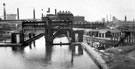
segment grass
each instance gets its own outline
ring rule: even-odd
[[[128,54],[135,50],[135,45],[133,46],[118,46],[120,47],[106,49],[103,55],[102,56],[103,58],[106,62],[109,69],[135,69],[135,60],[129,58],[127,54]],[[134,54],[133,56],[135,56]]]
[[[115,55],[113,58],[112,62],[111,62],[106,65],[110,68],[108,69],[135,69],[135,61],[133,61],[133,60],[129,58],[124,55]]]

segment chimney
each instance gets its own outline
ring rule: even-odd
[[[42,13],[41,11],[41,17],[43,17],[43,9],[41,9]]]
[[[63,10],[62,13],[65,13]]]
[[[55,9],[55,16],[57,13],[57,9]]]
[[[49,7],[47,13],[50,13],[50,9]]]
[[[125,16],[125,23],[127,20],[127,16]]]
[[[106,15],[106,19],[108,23],[108,15]]]
[[[58,12],[61,13],[61,10]]]
[[[3,10],[4,20],[6,20],[6,10],[5,3],[3,3]]]
[[[33,9],[33,20],[37,19],[35,17],[35,9]]]
[[[17,19],[19,20],[20,19],[19,16],[19,8],[17,8]]]

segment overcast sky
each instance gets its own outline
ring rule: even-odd
[[[3,3],[7,4],[6,5],[6,8],[7,14],[15,14],[16,12],[16,8],[19,8],[20,10],[20,18],[32,18],[33,16],[33,8],[35,8],[36,12],[36,18],[40,18],[41,16],[41,9],[44,9],[44,14],[46,14],[47,8],[51,8],[51,13],[54,13],[54,9],[61,10],[66,10],[70,11],[75,15],[85,16],[85,19],[88,21],[92,21],[101,20],[102,17],[106,18],[107,14],[110,19],[110,15],[113,16],[115,16],[120,19],[123,20],[125,15],[126,15],[128,20],[132,20],[135,19],[135,0],[1,0],[0,3],[0,17],[4,16],[3,15]]]

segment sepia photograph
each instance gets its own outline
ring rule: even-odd
[[[0,69],[135,69],[135,0],[1,0],[0,3]]]

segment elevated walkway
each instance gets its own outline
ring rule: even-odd
[[[51,36],[49,40],[52,41],[53,41],[53,40],[57,35],[59,32],[59,31],[63,29],[63,27],[59,27],[61,28],[57,28],[59,29]]]
[[[24,42],[22,45],[22,46],[26,46],[30,44],[32,44],[30,43],[44,36],[45,34],[46,33],[42,33],[38,35],[33,37],[34,38],[31,38],[25,41]]]

